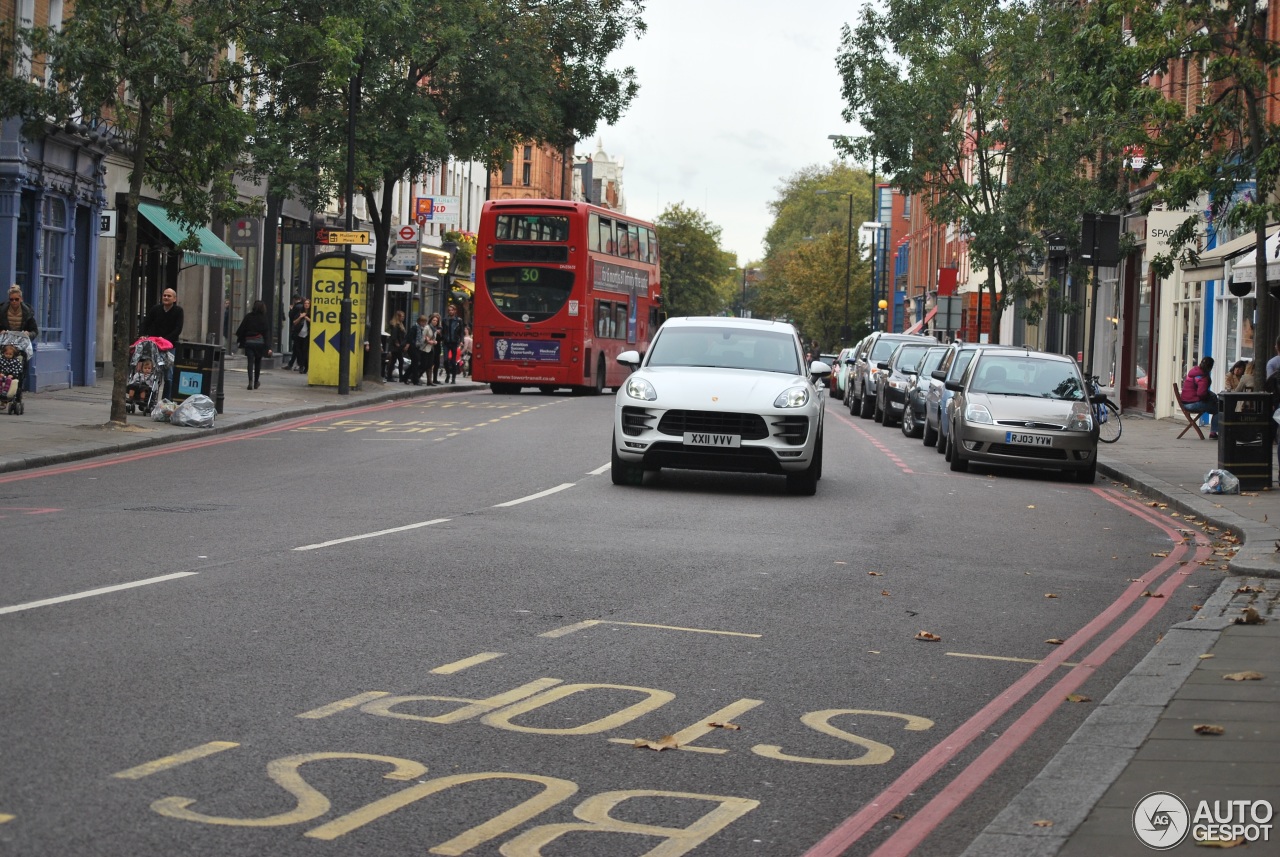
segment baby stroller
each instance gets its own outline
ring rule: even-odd
[[[22,415],[25,408],[22,397],[29,362],[33,354],[31,342],[25,333],[5,330],[0,332],[0,410],[7,410],[8,415]]]
[[[151,337],[143,337],[133,344],[130,362],[130,369],[126,389],[126,412],[131,414],[136,411],[148,415],[158,402],[165,377],[165,369],[168,365],[169,356],[161,347],[161,343],[168,344],[166,340],[157,340]]]

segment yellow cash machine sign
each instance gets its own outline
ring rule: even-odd
[[[308,384],[320,386],[338,386],[340,349],[345,348],[350,354],[348,385],[356,388],[363,374],[365,327],[368,287],[364,261],[352,258],[350,288],[350,338],[345,342],[341,339],[342,305],[345,278],[345,260],[341,254],[326,254],[315,258],[312,272],[308,375]]]

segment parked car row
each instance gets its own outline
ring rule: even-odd
[[[873,334],[854,347],[843,401],[851,413],[891,426],[899,423],[905,437],[918,437],[944,455],[954,471],[967,471],[970,462],[1067,471],[1079,482],[1091,483],[1096,479],[1098,431],[1084,378],[1076,362],[1067,356],[1018,347],[958,342],[943,346],[931,338],[894,334]]]

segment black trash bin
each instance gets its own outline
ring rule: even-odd
[[[222,414],[224,401],[222,390],[225,352],[221,345],[181,342],[175,345],[173,399],[177,403],[190,396],[199,394],[207,396],[214,401],[216,413]]]
[[[1272,482],[1272,444],[1270,396],[1266,393],[1224,393],[1220,396],[1222,407],[1220,432],[1218,442],[1218,468],[1229,471],[1239,479],[1241,488],[1247,490],[1270,489]]]

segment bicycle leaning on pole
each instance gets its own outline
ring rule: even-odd
[[[1121,413],[1117,405],[1108,399],[1102,391],[1096,375],[1089,378],[1089,398],[1094,414],[1094,419],[1098,426],[1099,432],[1099,441],[1106,443],[1113,443],[1120,438],[1122,431]]]

